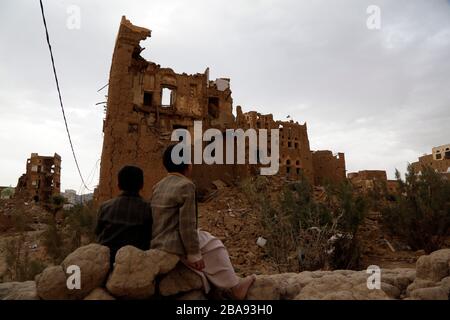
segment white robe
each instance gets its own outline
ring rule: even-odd
[[[236,274],[230,260],[229,255],[222,241],[212,235],[208,232],[202,230],[198,230],[200,249],[206,267],[201,271],[196,270],[187,265],[186,260],[182,259],[183,263],[192,270],[201,276],[205,292],[208,293],[211,288],[209,282],[211,282],[216,288],[227,289],[234,287],[239,283],[239,279]]]

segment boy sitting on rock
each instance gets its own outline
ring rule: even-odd
[[[144,185],[143,172],[140,168],[133,166],[125,166],[118,172],[118,186],[122,193],[117,197],[105,202],[100,206],[97,224],[95,231],[98,243],[106,246],[110,248],[110,256],[111,266],[114,264],[116,252],[122,247],[128,245],[136,247],[142,250],[148,250],[150,247],[151,238],[152,220],[151,207],[149,203],[145,202],[139,194]]]
[[[207,293],[209,289],[208,279],[216,288],[229,289],[231,298],[239,300],[245,299],[248,290],[255,279],[255,275],[241,279],[236,275],[227,251],[223,244],[219,239],[204,231],[198,230],[197,206],[195,192],[195,186],[190,178],[192,173],[192,165],[184,163],[175,164],[172,159],[172,152],[174,145],[170,145],[163,154],[163,164],[169,174],[155,185],[151,202],[153,221],[153,226],[151,248],[165,251],[180,256],[183,263],[201,276]]]

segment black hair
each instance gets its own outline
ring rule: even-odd
[[[184,173],[184,171],[188,168],[188,164],[183,162],[179,164],[175,164],[172,159],[172,156],[171,156],[173,148],[175,147],[175,144],[171,145],[169,145],[165,150],[163,154],[163,164],[166,169],[169,173],[173,172],[180,173]],[[183,154],[183,150],[180,151],[180,155],[182,158]]]
[[[144,182],[143,171],[139,167],[126,165],[120,170],[118,174],[118,183],[119,187],[122,191],[133,192],[138,192],[142,189]]]

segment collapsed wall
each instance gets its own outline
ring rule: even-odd
[[[110,73],[107,107],[103,128],[104,136],[99,185],[96,191],[96,200],[103,201],[118,194],[116,176],[121,167],[128,164],[137,165],[143,169],[145,182],[143,197],[150,197],[152,186],[166,174],[161,161],[164,148],[171,143],[171,134],[174,129],[187,129],[193,136],[193,124],[195,120],[202,121],[203,130],[213,127],[223,130],[234,127],[231,92],[228,79],[209,80],[209,71],[192,75],[175,73],[172,69],[162,67],[141,57],[140,42],[150,36],[151,31],[133,25],[123,17],[120,26],[115,46]],[[207,179],[234,177],[236,167],[213,165],[196,169],[194,173],[198,182],[202,187]]]
[[[296,179],[303,176],[314,182],[313,156],[310,149],[306,126],[292,122],[273,121],[273,115],[264,115],[254,112],[243,113],[239,106],[236,117],[232,114],[233,103],[230,85],[230,79],[222,78],[213,81],[209,79],[209,68],[204,72],[191,75],[184,73],[178,74],[169,68],[164,68],[153,62],[145,60],[140,54],[143,50],[139,42],[151,36],[151,31],[131,24],[126,18],[122,17],[116,41],[111,65],[106,112],[103,128],[104,137],[102,153],[99,185],[95,193],[95,201],[99,203],[117,195],[119,191],[117,185],[117,172],[125,165],[137,165],[143,169],[145,182],[143,196],[147,198],[151,195],[153,185],[165,176],[166,172],[162,164],[162,154],[166,146],[171,144],[171,135],[174,129],[187,129],[194,136],[194,121],[201,121],[203,129],[215,128],[224,133],[226,129],[264,129],[280,129],[280,173],[290,179]],[[243,178],[258,171],[256,165],[215,164],[210,165],[203,164],[194,166],[193,178],[200,193],[208,189],[213,181],[219,179],[229,183]],[[202,142],[203,147],[208,143]]]
[[[26,164],[26,173],[19,178],[14,197],[29,201],[33,200],[36,202],[48,202],[53,195],[60,195],[60,181],[61,157],[55,153],[54,156],[40,156],[36,153],[32,153]]]
[[[292,121],[274,121],[272,114],[263,115],[254,111],[243,113],[240,106],[238,105],[236,123],[239,128],[268,129],[279,129],[279,152],[280,156],[279,163],[279,174],[285,176],[289,179],[298,179],[305,176],[312,183],[314,178],[313,163],[307,131],[307,127],[306,123],[302,125],[297,122]]]
[[[345,157],[344,153],[339,153],[335,156],[330,150],[321,150],[312,152],[313,163],[314,171],[314,185],[324,185],[330,183],[338,183],[346,179],[346,174]]]

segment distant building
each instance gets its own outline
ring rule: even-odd
[[[386,171],[382,170],[362,170],[364,171],[354,172],[348,173],[347,177],[357,191],[366,192],[373,189],[377,186],[386,191],[390,194],[394,194],[398,193],[399,189],[399,184],[397,180],[388,180],[387,177]]]
[[[64,205],[64,209],[69,209],[75,206],[76,205],[80,205],[85,204],[93,199],[93,193],[87,194],[78,195],[75,190],[70,189],[66,189],[61,195],[66,199],[66,204]]]
[[[346,176],[346,170],[345,157],[344,153],[333,154],[332,151],[326,150],[312,151],[312,160],[314,172],[314,185],[325,185],[329,183],[338,183],[345,180]]]
[[[92,193],[88,193],[90,194],[83,194],[78,196],[79,202],[81,204],[86,204],[88,202],[93,200],[93,198],[94,194]]]
[[[428,166],[432,168],[436,171],[444,175],[450,179],[450,144],[444,145],[432,148],[432,153],[421,156],[417,162],[412,163],[413,170],[418,173],[422,171],[424,167]]]
[[[15,193],[15,197],[23,198],[25,200],[29,201],[33,200],[37,202],[48,202],[53,195],[60,195],[60,183],[61,161],[61,157],[55,153],[54,156],[40,156],[36,153],[32,153],[26,164],[26,173],[19,178]]]
[[[75,190],[70,189],[66,189],[61,195],[66,199],[66,203],[64,205],[64,209],[68,209],[78,204],[78,195],[77,195]]]

